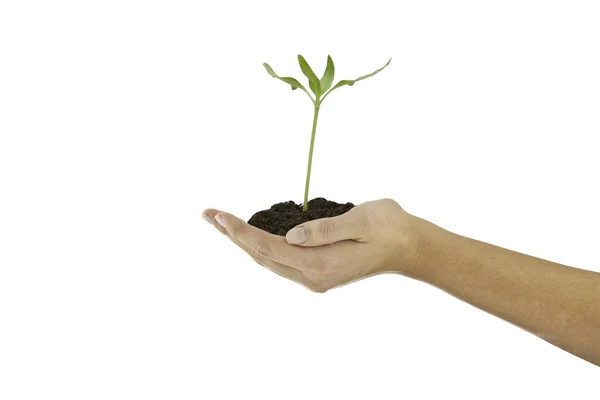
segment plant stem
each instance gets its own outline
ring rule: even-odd
[[[312,160],[316,130],[317,125],[320,103],[319,98],[317,97],[314,108],[314,114],[311,137],[309,154],[307,171],[304,196],[303,211],[308,211],[308,196],[312,164]]]

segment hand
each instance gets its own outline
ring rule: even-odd
[[[376,274],[391,272],[413,275],[422,262],[423,238],[421,228],[424,221],[405,212],[395,201],[387,199],[362,203],[341,216],[316,220],[301,224],[289,231],[285,237],[274,235],[249,225],[240,219],[230,214],[212,209],[205,210],[202,216],[246,252],[259,264],[316,292],[324,292],[332,288]]]

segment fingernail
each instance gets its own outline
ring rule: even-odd
[[[289,243],[294,244],[300,244],[306,242],[307,238],[306,229],[303,227],[296,227],[298,228],[294,228],[287,233],[286,238]]]
[[[204,219],[205,220],[209,223],[214,226],[214,221],[208,214],[204,214],[203,212],[202,216]]]
[[[221,214],[217,214],[215,217],[215,220],[224,228],[226,228],[226,225],[224,220]]]

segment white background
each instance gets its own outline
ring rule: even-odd
[[[600,213],[598,138],[600,133],[600,7],[596,1],[535,1],[294,2],[258,1],[38,1],[3,1],[0,5],[0,399],[259,399],[598,398],[600,369],[424,283],[390,275],[374,277],[319,296],[258,266],[199,217],[204,207],[216,207],[246,218],[278,201],[302,199],[312,108],[305,95],[268,76],[261,65],[268,61],[278,73],[302,78],[295,56],[301,52],[321,75],[328,53],[337,64],[337,79],[351,79],[377,69],[393,56],[392,64],[378,76],[334,92],[323,105],[314,156],[311,196],[358,203],[383,197],[394,197],[406,210],[455,232],[568,265],[600,271],[598,248]]]

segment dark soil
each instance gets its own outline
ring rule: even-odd
[[[302,204],[297,204],[291,201],[274,204],[270,209],[257,212],[249,219],[248,224],[273,234],[285,236],[287,232],[295,226],[312,220],[329,217],[334,217],[343,214],[353,208],[355,204],[349,203],[341,204],[321,198],[316,198],[308,202],[308,211],[302,212]]]

